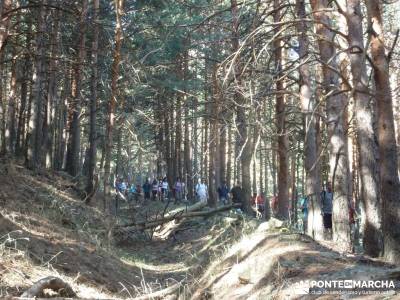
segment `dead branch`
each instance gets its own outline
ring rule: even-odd
[[[131,229],[138,230],[144,230],[156,227],[164,224],[173,220],[178,221],[185,218],[202,217],[207,217],[219,212],[229,210],[233,208],[237,208],[241,206],[241,204],[233,204],[219,207],[214,209],[203,211],[189,211],[189,209],[185,212],[181,210],[172,215],[168,215],[161,219],[153,221],[144,222],[140,222],[132,224],[126,225],[122,225],[116,228],[117,230],[120,228],[125,228],[129,230]],[[197,210],[199,209],[197,206]]]

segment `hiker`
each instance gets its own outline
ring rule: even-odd
[[[163,203],[165,199],[168,199],[168,190],[169,186],[168,184],[167,177],[163,177],[165,178],[162,180],[161,187],[161,200]]]
[[[242,188],[240,185],[240,183],[237,183],[231,190],[230,192],[232,196],[232,203],[236,204],[240,204],[240,207],[239,207],[242,211],[244,210],[244,206],[245,196]]]
[[[195,189],[196,193],[197,196],[200,202],[207,202],[208,196],[208,188],[206,184],[204,183],[204,179],[199,179]]]
[[[250,204],[251,206],[255,206],[256,199],[257,197],[257,193],[253,193],[252,197],[250,199]]]
[[[220,203],[222,203],[224,205],[228,204],[229,200],[229,186],[228,188],[227,184],[225,180],[222,185],[217,189]]]
[[[333,196],[332,187],[330,182],[326,182],[326,187],[321,193],[321,203],[323,219],[324,231],[324,235],[326,239],[332,239],[332,218],[333,200]]]
[[[142,187],[143,188],[144,196],[144,201],[150,200],[150,192],[152,188],[152,186],[149,181],[149,179],[146,179],[146,180]]]
[[[115,199],[115,212],[116,216],[119,208],[119,198],[121,198],[126,201],[125,194],[126,196],[127,188],[126,184],[121,176],[116,180],[115,185],[116,192]]]
[[[182,182],[180,177],[178,177],[175,184],[175,204],[180,203],[184,197],[185,191],[185,186],[184,182]]]
[[[154,202],[157,198],[159,186],[158,180],[155,177],[152,183],[152,199]]]
[[[124,181],[122,177],[118,177],[120,178],[116,180],[115,189],[116,187],[116,194],[123,198],[125,200],[127,199],[124,197],[128,195],[128,190],[126,182]]]
[[[265,200],[260,190],[258,193],[253,193],[253,195],[251,198],[250,203],[252,207],[256,213],[256,217],[262,217],[263,214],[265,209]]]
[[[131,184],[129,188],[128,194],[128,198],[129,202],[132,202],[135,198],[136,193],[136,191],[137,193],[136,188],[134,184]]]
[[[300,198],[300,200],[299,207],[302,213],[302,222],[303,226],[302,227],[303,233],[304,235],[307,231],[308,221],[308,197],[306,196],[304,196]]]

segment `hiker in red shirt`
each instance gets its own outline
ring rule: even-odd
[[[252,197],[250,202],[254,209],[257,217],[262,217],[263,214],[265,209],[265,200],[261,192],[259,190],[258,194],[256,193],[254,193]]]

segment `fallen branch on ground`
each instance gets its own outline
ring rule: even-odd
[[[158,220],[152,221],[133,223],[119,226],[115,229],[124,228],[130,228],[138,230],[143,230],[153,228],[164,224],[173,220],[177,220],[178,221],[185,218],[201,217],[205,217],[210,216],[216,213],[232,209],[233,208],[237,208],[241,206],[240,204],[233,204],[219,207],[214,209],[203,211],[188,211],[187,212],[181,211],[172,215],[168,215]]]
[[[38,281],[30,288],[21,295],[21,298],[27,298],[44,297],[44,290],[47,289],[53,290],[62,296],[69,297],[76,297],[76,294],[70,286],[70,285],[59,278],[52,276],[48,276]]]

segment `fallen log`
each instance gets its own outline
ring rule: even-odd
[[[66,297],[76,297],[76,293],[73,290],[70,285],[59,278],[52,276],[47,277],[43,278],[38,281],[30,288],[21,295],[21,298],[30,298],[43,297],[45,293],[43,293],[45,289],[49,289],[55,291],[60,295]]]
[[[181,215],[186,212],[196,211],[202,209],[208,204],[204,202],[199,202],[195,204],[184,208],[180,208],[172,211],[158,219],[157,218],[152,220],[147,220],[139,222],[133,222],[117,226],[120,227],[137,227],[144,226],[147,224],[155,223],[159,223],[162,220],[171,220],[180,215]]]
[[[137,230],[144,230],[156,227],[164,224],[171,221],[175,220],[179,221],[185,218],[201,217],[205,217],[210,216],[216,213],[232,209],[233,208],[237,208],[241,206],[241,204],[233,204],[219,207],[214,209],[203,211],[191,211],[185,212],[181,211],[173,215],[166,216],[158,220],[153,221],[133,223],[128,225],[122,225],[117,227],[116,229],[122,228],[126,228],[128,230],[132,229]]]

